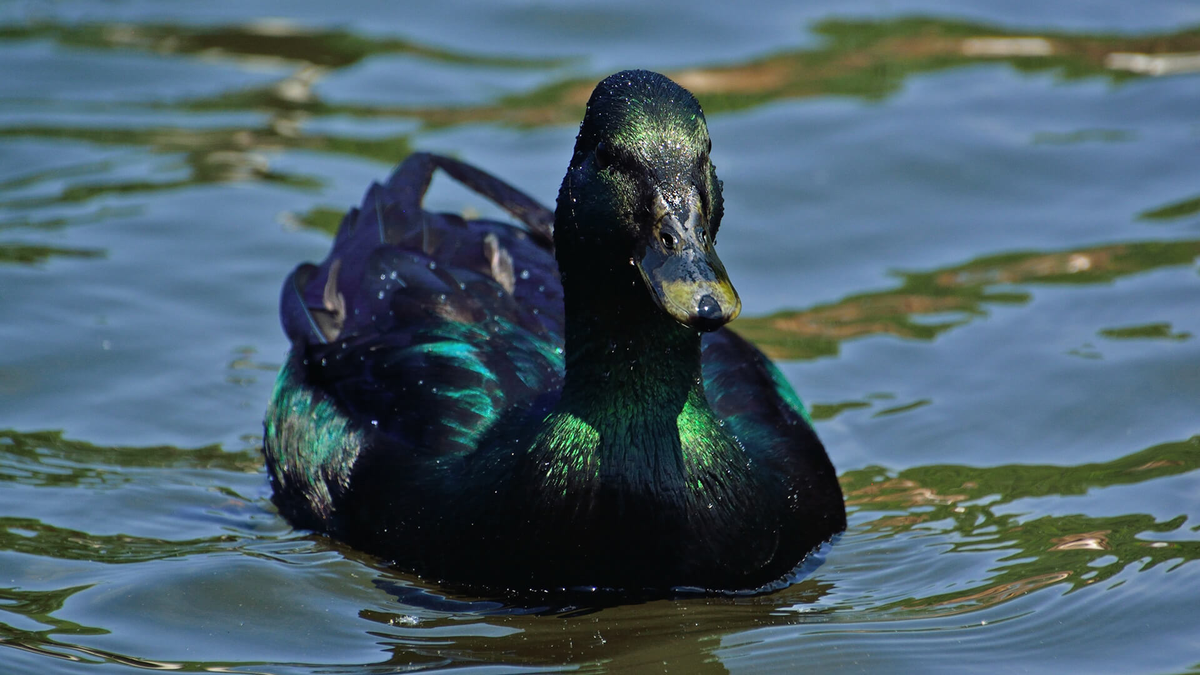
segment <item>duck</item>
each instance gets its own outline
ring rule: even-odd
[[[346,213],[324,262],[300,264],[284,281],[279,314],[291,348],[278,374],[264,420],[264,453],[276,508],[297,528],[317,531],[434,583],[519,590],[560,589],[741,591],[776,585],[847,525],[837,474],[801,400],[769,357],[727,327],[742,305],[715,248],[725,209],[705,117],[693,94],[660,73],[631,69],[603,78],[590,96],[553,212],[499,178],[464,162],[430,153],[411,153],[384,183],[369,186],[361,206]],[[422,198],[438,169],[498,205],[514,222],[427,211]]]

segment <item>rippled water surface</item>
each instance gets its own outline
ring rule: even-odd
[[[438,2],[420,10],[383,2],[11,2],[0,3],[0,673],[36,674],[174,669],[246,673],[381,672],[440,667],[479,672],[666,670],[677,673],[782,671],[1179,673],[1200,671],[1200,47],[1200,5],[1186,1],[1054,3],[911,0],[836,3]],[[783,591],[755,597],[674,599],[606,606],[514,605],[440,590],[321,537],[293,529],[274,512],[258,448],[262,412],[286,345],[275,315],[279,284],[295,263],[323,257],[339,215],[413,148],[449,153],[495,172],[551,204],[591,86],[622,67],[659,68],[693,90],[706,108],[727,202],[721,254],[745,304],[735,328],[770,352],[811,407],[847,491],[851,526],[809,576]],[[442,178],[426,203],[452,211],[493,211]]]

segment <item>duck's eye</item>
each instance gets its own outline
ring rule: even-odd
[[[678,239],[675,233],[663,230],[660,234],[660,239],[666,250],[670,251],[675,249],[678,244]]]
[[[711,139],[711,137],[707,137],[709,138],[706,138],[706,154],[710,153],[711,151],[712,144]]]
[[[598,170],[603,170],[613,163],[613,158],[611,149],[606,142],[602,141],[597,144],[595,151],[595,157]]]
[[[698,242],[702,245],[706,245],[707,236],[705,230],[701,227],[696,227],[696,234]]]

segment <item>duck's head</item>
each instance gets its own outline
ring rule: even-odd
[[[663,75],[646,71],[624,71],[602,80],[591,95],[570,166],[559,194],[555,240],[565,285],[570,274],[570,286],[617,283],[628,276],[612,272],[633,265],[643,285],[658,306],[679,323],[702,330],[714,330],[738,316],[741,303],[714,248],[723,211],[722,188],[709,157],[711,144],[704,115],[692,94]],[[607,278],[579,279],[580,274]]]

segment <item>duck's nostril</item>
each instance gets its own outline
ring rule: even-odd
[[[701,318],[707,320],[718,320],[721,316],[721,305],[715,300],[711,294],[705,294],[700,300],[697,307],[697,315]]]

